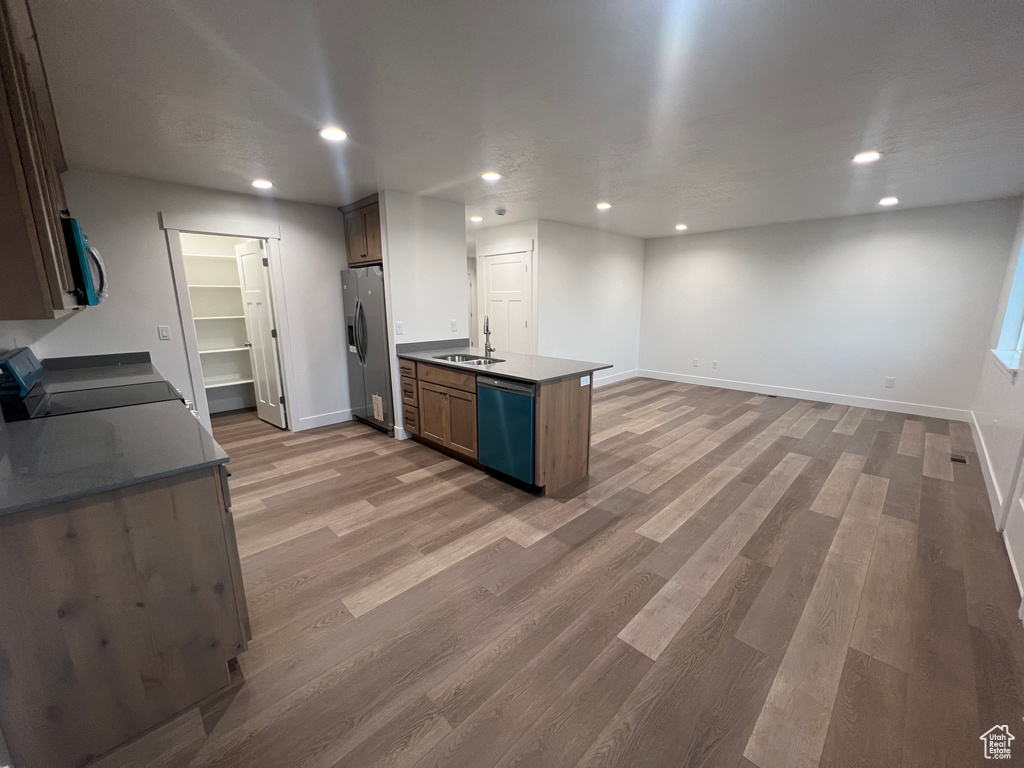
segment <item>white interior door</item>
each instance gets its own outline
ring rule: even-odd
[[[253,240],[236,246],[236,253],[238,257],[247,335],[247,344],[250,348],[258,417],[280,428],[286,428],[286,415],[282,397],[282,386],[272,302],[269,289],[270,282],[265,242]]]
[[[477,257],[477,275],[482,291],[482,305],[480,315],[488,317],[491,333],[491,342],[500,358],[500,352],[531,354],[535,352],[533,321],[533,297],[531,267],[531,251]],[[482,328],[482,318],[478,325]]]

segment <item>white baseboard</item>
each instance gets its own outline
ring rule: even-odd
[[[292,425],[292,430],[297,432],[352,420],[351,409],[306,417],[298,418]]]
[[[979,462],[985,483],[991,509],[997,530],[1001,530],[1005,525],[1003,518],[1004,499],[995,480],[995,474],[991,461],[991,457],[975,413],[971,410],[969,422],[975,444],[978,450]]]
[[[602,376],[599,372],[595,372],[593,384],[595,388],[612,384],[634,378],[640,375],[637,369],[634,369],[626,371]]]
[[[640,369],[637,375],[649,378],[690,383],[700,385],[788,397],[844,405],[869,408],[960,421],[968,421],[971,413],[966,410],[899,401],[895,401],[768,385]]]

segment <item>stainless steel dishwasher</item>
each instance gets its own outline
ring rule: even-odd
[[[504,379],[478,375],[477,382],[478,433],[478,461],[484,466],[532,485],[535,478],[535,385]]]

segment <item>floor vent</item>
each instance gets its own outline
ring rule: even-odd
[[[964,455],[955,454],[951,454],[950,459],[951,462],[964,465],[968,464],[968,458]]]

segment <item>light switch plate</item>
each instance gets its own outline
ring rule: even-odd
[[[404,335],[404,323],[400,321],[395,321],[395,335]]]
[[[453,332],[457,332],[458,330],[458,322],[455,318],[450,321],[451,331]]]
[[[166,325],[158,325],[158,336],[160,340],[167,341],[171,340],[170,327]]]

